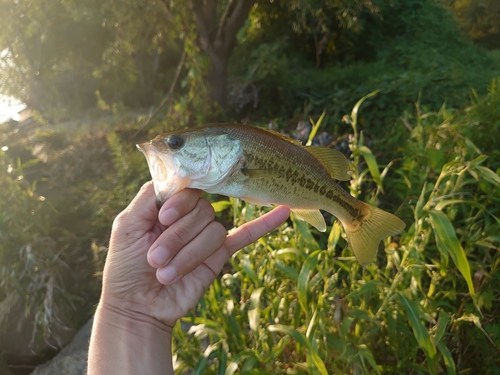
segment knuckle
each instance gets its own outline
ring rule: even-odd
[[[169,243],[167,244],[168,248],[176,249],[180,249],[181,248],[189,242],[190,238],[190,231],[188,228],[181,226],[176,226],[178,227],[173,228],[169,234]]]
[[[124,225],[124,221],[126,221],[126,213],[123,211],[117,215],[113,221],[112,228],[114,230],[116,230]]]
[[[227,232],[225,228],[221,223],[215,221],[211,223],[210,223],[208,227],[208,229],[212,235],[213,235],[219,246],[222,246],[226,238]]]
[[[200,211],[211,221],[215,219],[215,212],[211,204],[208,200],[204,199],[200,199],[198,202],[197,206]]]

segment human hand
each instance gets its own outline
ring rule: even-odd
[[[102,306],[127,315],[151,317],[171,327],[180,318],[197,305],[198,301],[220,272],[230,256],[243,247],[255,241],[285,221],[289,215],[289,209],[282,206],[236,229],[226,236],[226,230],[222,225],[214,220],[215,214],[209,202],[200,198],[201,190],[186,189],[172,196],[158,212],[152,183],[146,183],[131,203],[114,221],[109,251],[104,271],[103,290],[101,302]]]

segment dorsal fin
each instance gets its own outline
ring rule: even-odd
[[[345,156],[340,152],[334,149],[326,147],[314,146],[307,146],[303,148],[306,150],[318,159],[321,163],[328,171],[331,177],[337,180],[346,181],[350,179],[348,172],[349,168],[348,162]]]
[[[302,146],[302,142],[301,141],[287,136],[277,131],[265,128],[261,128],[261,129],[270,133],[286,141],[299,146]]]

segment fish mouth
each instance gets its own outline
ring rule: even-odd
[[[160,153],[151,142],[146,142],[148,143],[136,144],[137,148],[145,155],[152,178],[158,209],[162,206],[165,201],[181,189],[175,182],[174,175],[175,177],[175,168],[171,155]]]

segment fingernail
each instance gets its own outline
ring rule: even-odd
[[[179,219],[179,214],[177,210],[177,209],[173,208],[169,208],[162,212],[159,218],[160,222],[165,226],[169,226]]]
[[[158,246],[158,247],[152,250],[150,256],[151,259],[156,265],[161,266],[165,264],[169,259],[170,258],[167,249],[162,246]]]
[[[168,285],[174,282],[177,277],[177,273],[174,267],[170,266],[168,266],[158,270],[158,278],[162,284]]]

